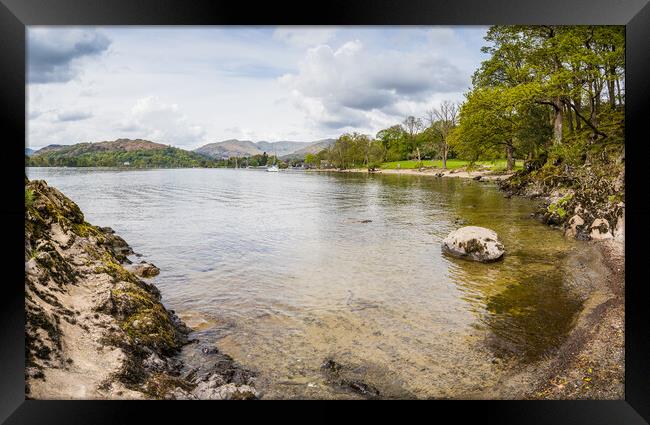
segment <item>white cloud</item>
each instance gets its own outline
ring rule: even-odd
[[[149,96],[139,99],[131,109],[129,116],[120,122],[118,128],[124,132],[137,133],[137,137],[167,144],[182,146],[195,145],[203,140],[205,136],[205,131],[201,126],[192,124],[176,103],[166,103],[156,96]]]
[[[397,114],[400,104],[418,102],[424,103],[436,93],[460,93],[468,84],[468,72],[459,69],[447,59],[424,49],[415,51],[379,50],[366,48],[360,40],[350,40],[337,49],[325,45],[309,48],[296,73],[283,75],[280,80],[292,93],[295,105],[305,111],[309,119],[325,128],[369,127],[371,120],[382,114]]]

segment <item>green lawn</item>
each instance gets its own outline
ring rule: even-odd
[[[417,168],[418,160],[405,160],[403,161],[386,162],[381,165],[381,169],[394,169],[398,168],[398,163],[400,169],[412,169]],[[500,159],[492,161],[478,161],[474,164],[485,166],[496,169],[506,169],[506,159]],[[469,161],[454,159],[449,159],[447,162],[447,169],[457,169],[468,165]],[[442,160],[423,160],[421,164],[425,167],[431,167],[442,168]],[[515,170],[521,169],[523,166],[523,160],[515,160]]]

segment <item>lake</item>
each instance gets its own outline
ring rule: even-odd
[[[273,174],[258,170],[210,169],[126,170],[78,168],[27,168],[29,179],[44,179],[78,204],[91,224],[113,227],[144,259],[157,265],[162,272],[153,280],[162,293],[164,303],[195,329],[194,336],[232,356],[235,360],[259,373],[257,386],[266,398],[353,398],[357,395],[327,383],[320,367],[327,358],[349,367],[361,380],[374,386],[386,397],[450,398],[489,397],[491,389],[515,368],[536,362],[553,352],[565,338],[582,303],[571,289],[579,278],[571,265],[571,256],[588,248],[584,242],[573,240],[531,218],[536,203],[523,198],[505,198],[493,184],[458,179],[421,176],[285,171]],[[447,257],[441,253],[441,241],[449,232],[464,225],[484,226],[497,231],[507,251],[502,262],[483,264]],[[189,362],[201,361],[195,349],[182,353]]]

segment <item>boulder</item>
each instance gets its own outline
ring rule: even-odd
[[[496,261],[502,258],[505,252],[504,246],[498,239],[498,235],[492,230],[486,228],[475,226],[466,226],[458,229],[452,232],[443,240],[442,247],[443,252],[456,257],[482,262]]]
[[[583,226],[585,222],[580,215],[576,214],[569,219],[567,227],[565,231],[565,236],[570,237],[576,237],[580,229],[580,226]]]
[[[126,267],[129,271],[137,276],[144,278],[148,278],[153,277],[159,274],[161,270],[152,264],[143,261],[138,264],[134,264]]]
[[[611,230],[610,231],[610,226],[607,220],[600,218],[596,218],[593,222],[590,227],[591,230],[590,235],[591,239],[596,240],[612,239],[613,237]]]

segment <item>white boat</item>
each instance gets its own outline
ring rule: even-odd
[[[279,168],[277,164],[277,154],[274,148],[274,163],[267,167],[267,172],[279,172]]]

